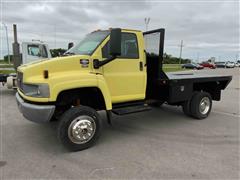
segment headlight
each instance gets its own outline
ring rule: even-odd
[[[48,98],[49,96],[49,88],[48,84],[23,84],[22,86],[22,90],[25,95],[28,96],[37,97]]]

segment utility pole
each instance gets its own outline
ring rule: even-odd
[[[146,31],[148,31],[148,26],[150,22],[150,18],[149,17],[144,19],[146,27]]]
[[[197,63],[199,63],[199,51],[197,54]]]
[[[54,24],[54,45],[56,49],[56,24]]]
[[[150,22],[150,18],[148,17],[149,18],[144,18],[145,25],[146,27],[146,31],[148,31],[148,26]],[[145,39],[145,45],[147,49],[148,47],[148,38]]]
[[[183,41],[184,40],[181,40],[180,49],[179,63],[180,64],[181,64],[182,52],[183,46],[184,48]]]
[[[7,47],[8,55],[8,64],[10,64],[10,58],[9,45],[8,32],[7,25],[4,23],[2,23],[5,28],[6,34]]]

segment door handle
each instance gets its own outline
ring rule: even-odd
[[[139,63],[139,67],[140,71],[143,71],[143,62],[140,61]]]

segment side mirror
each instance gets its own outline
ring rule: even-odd
[[[74,44],[75,43],[72,42],[68,43],[68,50],[74,46]]]
[[[119,28],[114,28],[116,29],[112,29],[110,35],[110,50],[109,54],[113,57],[115,57],[121,55],[121,29]]]
[[[93,64],[95,69],[97,69],[102,66],[110,62],[116,58],[116,57],[121,55],[121,29],[119,28],[114,28],[116,29],[112,29],[110,33],[110,39],[109,43],[110,47],[109,52],[110,57],[105,60],[101,61],[97,60],[99,59],[94,59]]]

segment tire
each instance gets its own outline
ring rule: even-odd
[[[191,116],[190,105],[191,100],[190,102],[190,100],[188,101],[183,102],[182,107],[182,111],[183,111],[185,115],[190,116]]]
[[[193,96],[194,96],[199,92],[194,92],[191,97],[188,101],[184,101],[182,104],[182,111],[183,111],[185,115],[192,117],[191,108],[191,103]]]
[[[190,111],[192,116],[197,119],[203,119],[207,118],[210,112],[211,112],[212,104],[212,99],[210,94],[206,92],[198,92],[192,97],[190,105]],[[201,110],[201,105],[199,104],[202,104],[202,108]]]
[[[60,119],[57,132],[58,138],[63,145],[71,151],[78,151],[86,149],[94,145],[98,139],[100,135],[101,131],[101,123],[100,118],[97,112],[93,109],[89,107],[83,106],[77,106],[79,107],[75,107],[71,108],[64,113],[60,118]]]

